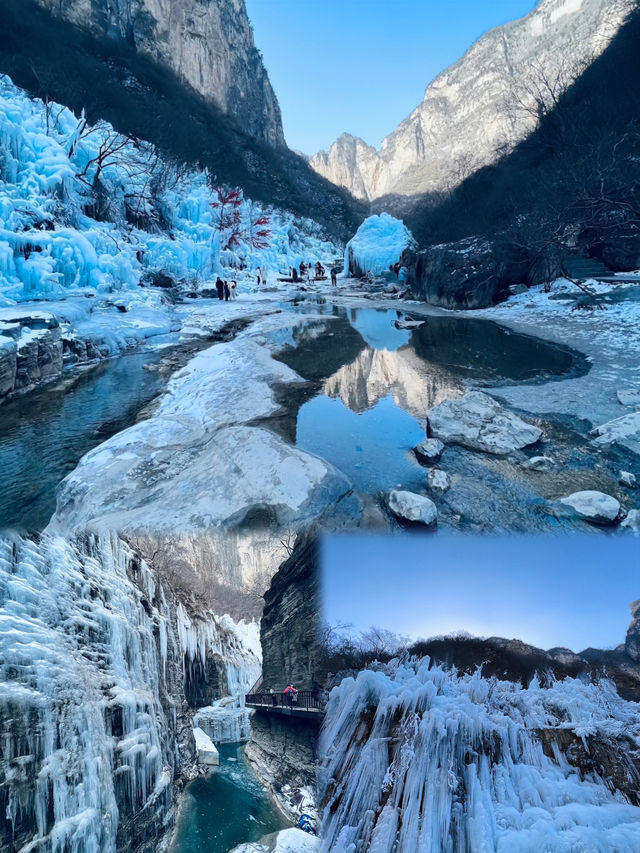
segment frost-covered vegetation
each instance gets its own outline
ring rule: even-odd
[[[542,850],[575,853],[579,851],[631,853],[637,849],[639,813],[614,782],[598,773],[597,746],[603,743],[610,776],[632,778],[634,771],[627,754],[638,749],[638,703],[622,700],[611,682],[565,678],[543,687],[536,677],[526,687],[510,681],[483,677],[481,671],[466,675],[434,665],[428,657],[404,663],[394,660],[344,680],[331,693],[323,736],[325,760],[320,779],[325,799],[322,849],[333,853],[411,851],[418,853],[461,853],[468,850],[519,853]]]
[[[275,271],[304,260],[334,257],[336,250],[317,223],[245,199],[241,191],[217,186],[211,175],[162,158],[154,146],[116,132],[106,121],[90,124],[61,105],[30,98],[6,77],[0,77],[0,305],[39,298],[52,298],[81,293],[103,294],[135,288],[140,284],[183,282],[193,287],[219,273],[252,270],[261,265]]]

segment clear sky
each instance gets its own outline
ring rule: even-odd
[[[337,535],[325,537],[323,549],[324,616],[330,622],[352,623],[357,632],[375,625],[417,638],[464,630],[476,636],[497,636],[520,639],[544,649],[562,645],[578,652],[586,647],[611,648],[623,642],[630,619],[629,604],[638,597],[638,540],[632,536],[584,535],[472,536],[461,534],[448,536],[440,533],[433,535]]]
[[[262,51],[266,67],[281,107],[285,134],[289,147],[310,154],[329,147],[341,133],[348,132],[376,146],[421,102],[427,84],[439,73],[461,57],[476,39],[486,31],[527,14],[537,4],[532,0],[246,0],[247,11],[254,30],[256,46]]]

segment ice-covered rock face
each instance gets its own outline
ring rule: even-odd
[[[474,43],[462,58],[439,75],[428,85],[422,103],[385,139],[378,151],[359,139],[343,134],[328,151],[310,157],[310,164],[318,173],[363,199],[375,199],[389,194],[408,195],[449,190],[478,168],[494,161],[503,146],[512,147],[535,127],[533,100],[537,93],[548,98],[559,96],[585,64],[589,64],[605,49],[630,8],[629,0],[543,0],[527,16],[489,31]]]
[[[571,677],[543,689],[535,679],[527,689],[510,682],[483,678],[480,672],[465,676],[431,665],[427,659],[403,665],[394,660],[380,671],[362,671],[356,679],[347,678],[331,692],[322,739],[323,765],[319,781],[324,802],[322,849],[331,853],[411,851],[418,853],[455,853],[466,850],[491,850],[518,853],[538,849],[577,851],[583,849],[632,853],[636,848],[640,813],[621,792],[612,790],[589,759],[589,746],[602,745],[616,758],[622,776],[638,777],[627,754],[637,748],[639,729],[637,703],[621,700],[610,682],[589,683]]]
[[[429,434],[447,443],[456,444],[475,450],[479,450],[497,455],[505,455],[513,451],[535,443],[541,438],[542,432],[539,428],[526,422],[503,407],[487,394],[477,391],[469,391],[459,399],[449,400],[430,410],[427,415]]]
[[[189,776],[194,758],[194,741],[187,706],[190,692],[198,690],[211,700],[228,693],[246,691],[259,672],[261,662],[252,649],[257,643],[257,626],[238,625],[228,618],[195,619],[183,606],[167,596],[149,568],[123,542],[111,536],[82,536],[74,541],[45,537],[38,543],[16,538],[0,538],[0,622],[4,627],[0,641],[0,814],[0,848],[16,850],[32,843],[41,853],[111,853],[137,850],[145,842],[156,841],[169,828],[177,782]],[[202,676],[207,671],[216,673],[215,690]]]
[[[105,0],[74,0],[63,3],[52,0],[36,0],[54,15],[90,31],[97,36],[120,40],[134,46],[137,51],[167,66],[199,93],[236,118],[242,129],[250,135],[272,145],[284,146],[280,109],[259,53],[254,44],[252,30],[243,0],[209,0],[205,3],[194,0],[142,0],[112,3]]]

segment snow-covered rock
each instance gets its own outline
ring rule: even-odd
[[[579,517],[594,524],[611,524],[616,522],[620,513],[620,503],[614,497],[595,490],[586,490],[573,493],[566,497],[558,499],[558,503],[572,511]]]
[[[636,389],[617,389],[616,394],[617,398],[621,405],[632,407],[636,407],[640,406],[640,392]]]
[[[555,461],[550,457],[542,455],[532,457],[522,463],[522,467],[528,470],[543,471],[545,472],[553,470],[555,466]]]
[[[438,492],[446,492],[450,487],[450,483],[448,475],[443,469],[433,468],[428,472],[427,479],[428,485],[431,490]]]
[[[388,507],[397,518],[407,522],[431,526],[437,522],[437,509],[434,503],[427,497],[405,490],[396,489],[391,491],[388,497]]]
[[[615,442],[620,443],[637,451],[640,440],[640,412],[631,412],[620,417],[598,426],[593,429],[590,434],[594,436],[593,443],[596,445],[608,445]]]
[[[629,488],[634,488],[636,485],[636,478],[631,472],[623,471],[619,471],[618,481],[619,483]]]
[[[298,828],[289,828],[264,837],[258,841],[239,845],[233,848],[229,853],[319,853],[321,846],[321,839]]]
[[[268,349],[245,337],[221,344],[199,353],[186,367],[173,376],[152,417],[121,432],[85,455],[59,488],[57,510],[52,523],[55,529],[83,527],[98,522],[119,530],[185,534],[239,526],[257,510],[260,517],[285,528],[295,528],[318,516],[350,490],[349,481],[326,461],[289,445],[272,431],[248,425],[279,410],[271,386],[277,382],[299,382],[297,374],[271,357]]]
[[[497,455],[503,455],[537,442],[542,437],[542,430],[528,423],[509,411],[488,395],[479,391],[468,391],[462,398],[448,400],[428,411],[427,420],[430,434],[446,443],[461,445],[470,449],[479,450]]]
[[[195,742],[196,748],[197,759],[200,764],[211,766],[215,766],[219,765],[219,753],[215,745],[207,734],[200,728],[196,726],[193,730],[193,734]]]
[[[621,522],[620,527],[633,532],[637,535],[640,534],[640,510],[636,509],[631,509],[626,515],[623,521]]]
[[[353,275],[361,275],[365,273],[378,274],[385,272],[399,260],[404,250],[415,245],[413,237],[404,223],[387,213],[367,217],[345,248],[345,271]]]
[[[428,438],[418,444],[413,450],[419,462],[428,465],[433,464],[439,460],[445,447],[444,443],[438,439]]]

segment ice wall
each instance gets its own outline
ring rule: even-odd
[[[583,853],[632,852],[637,849],[639,810],[588,764],[579,767],[577,745],[587,754],[597,741],[608,743],[623,764],[638,748],[638,704],[622,700],[608,680],[596,684],[569,678],[543,689],[535,679],[528,687],[480,675],[461,675],[430,664],[428,658],[402,665],[395,661],[377,671],[367,670],[345,680],[331,692],[323,734],[323,763],[320,786],[324,802],[322,849],[333,853],[411,851],[418,853],[463,853],[467,851]],[[571,734],[574,746],[562,752],[563,734]]]
[[[41,853],[96,853],[155,850],[158,839],[171,825],[175,783],[189,775],[194,757],[191,715],[185,695],[185,673],[193,670],[198,658],[221,675],[215,685],[217,691],[242,689],[260,668],[255,652],[257,628],[235,623],[227,617],[195,620],[163,590],[146,564],[116,536],[85,535],[71,542],[51,536],[36,542],[16,537],[0,538],[0,799],[0,850],[36,849]]]
[[[0,307],[20,301],[87,293],[105,294],[129,289],[141,296],[136,286],[162,273],[194,286],[226,268],[251,270],[260,265],[276,271],[304,260],[334,258],[337,250],[316,222],[239,197],[222,209],[209,174],[165,162],[150,144],[118,135],[106,121],[92,125],[61,105],[30,98],[6,76],[0,76]]]

